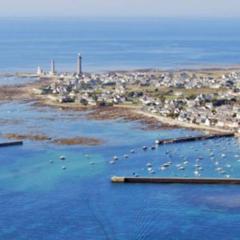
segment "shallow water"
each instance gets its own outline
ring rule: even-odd
[[[15,75],[14,74],[10,76],[2,74],[2,76],[0,76],[0,86],[1,86],[22,85],[27,83],[31,83],[37,80],[37,78],[35,77],[19,77]]]
[[[198,134],[189,130],[179,129],[152,131],[141,131],[141,124],[137,122],[128,122],[121,120],[102,121],[86,120],[85,113],[57,110],[59,109],[34,107],[31,103],[14,103],[0,104],[0,120],[5,120],[1,127],[1,133],[27,133],[36,132],[48,134],[53,137],[65,137],[80,136],[101,138],[106,142],[102,145],[93,147],[79,146],[59,146],[45,142],[25,141],[23,146],[0,148],[0,206],[2,206],[0,216],[0,239],[17,240],[32,239],[36,240],[81,239],[177,239],[181,240],[190,239],[239,239],[240,205],[240,192],[238,186],[172,185],[111,184],[110,177],[114,175],[129,176],[135,173],[145,176],[153,176],[147,171],[146,163],[152,163],[156,176],[194,176],[194,165],[200,156],[199,164],[203,167],[202,177],[224,177],[227,173],[234,177],[240,177],[240,152],[238,140],[232,138],[211,140],[199,142],[161,146],[155,150],[142,151],[142,145],[152,146],[156,138],[165,138]],[[172,161],[172,165],[164,171],[159,170],[160,165],[168,161]],[[183,164],[184,160],[188,162],[184,171],[178,170],[176,164]],[[224,176],[214,170],[220,166],[227,170]],[[113,165],[109,163],[113,155],[119,156],[119,160]],[[66,161],[59,160],[60,155],[66,156]],[[129,153],[132,148],[137,149],[135,154]],[[127,153],[128,160],[122,156]],[[48,160],[53,160],[52,165]],[[62,169],[63,164],[67,169]],[[14,119],[19,121],[10,122]]]

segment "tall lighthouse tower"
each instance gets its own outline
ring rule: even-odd
[[[82,75],[82,58],[80,53],[78,54],[77,63],[77,75],[80,76]]]
[[[51,60],[51,64],[50,73],[51,75],[55,75],[56,74],[55,61],[53,60]]]

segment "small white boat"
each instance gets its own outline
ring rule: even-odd
[[[136,152],[135,151],[134,149],[130,149],[132,150],[130,151],[132,154]]]
[[[198,171],[194,171],[194,175],[196,176],[200,176],[200,172]]]
[[[159,144],[161,142],[159,140],[155,140],[155,144]]]
[[[117,156],[113,156],[113,160],[116,160],[114,161],[118,160],[118,157]]]
[[[147,170],[150,172],[153,170],[152,167],[148,167]]]
[[[170,166],[172,164],[169,162],[165,163],[162,165],[162,166],[166,168]]]
[[[155,170],[154,172],[153,168],[150,172],[150,174],[155,174]]]
[[[129,156],[126,154],[124,156],[125,159],[128,159]]]
[[[185,170],[185,167],[183,166],[181,166],[177,169],[180,170]]]
[[[148,148],[147,146],[143,146],[142,148],[145,152]]]
[[[62,169],[65,170],[66,170],[66,166],[62,166]]]
[[[66,157],[62,155],[62,156],[59,157],[60,160],[65,160],[66,158]]]

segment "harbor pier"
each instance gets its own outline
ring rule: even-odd
[[[14,146],[23,145],[23,141],[16,141],[12,142],[4,142],[0,143],[0,147],[7,147]]]
[[[158,145],[167,144],[182,143],[186,142],[199,141],[207,140],[211,139],[222,138],[234,137],[236,135],[233,133],[222,133],[220,134],[216,134],[204,135],[196,136],[186,137],[176,138],[166,139],[158,140]]]
[[[240,184],[240,178],[164,178],[158,177],[160,178],[154,177],[156,178],[146,177],[119,177],[115,176],[111,178],[112,183],[132,183],[151,184]]]

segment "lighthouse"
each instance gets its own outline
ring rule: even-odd
[[[77,76],[81,76],[82,74],[82,58],[80,53],[79,52],[77,59]]]
[[[40,66],[38,66],[37,69],[37,75],[40,76],[44,73],[43,72]]]
[[[55,75],[56,73],[55,65],[55,61],[53,60],[51,60],[51,64],[50,73],[51,75]]]

